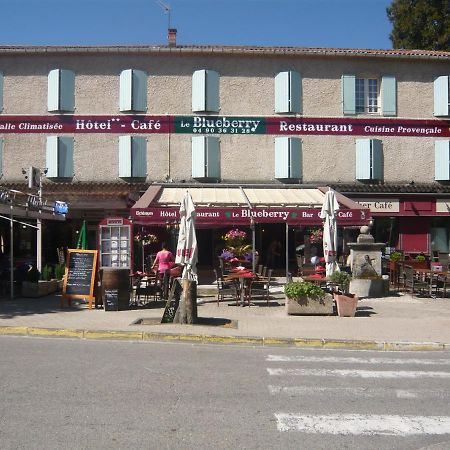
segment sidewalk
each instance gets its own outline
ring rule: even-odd
[[[412,350],[450,350],[450,299],[419,298],[401,294],[378,299],[362,299],[358,305],[357,317],[343,318],[335,316],[288,316],[284,309],[284,297],[280,286],[274,290],[271,306],[267,307],[266,302],[260,302],[250,307],[240,307],[228,302],[218,305],[213,296],[199,299],[202,303],[198,305],[198,316],[205,323],[193,325],[160,324],[164,304],[160,302],[145,308],[107,312],[101,309],[89,310],[84,302],[73,300],[71,308],[60,309],[60,295],[34,299],[0,299],[0,334],[9,334],[87,338],[116,338],[142,340],[156,340],[231,343],[244,343],[252,345],[294,345],[300,347],[359,348],[389,350],[405,349]],[[145,318],[144,323],[136,323]]]

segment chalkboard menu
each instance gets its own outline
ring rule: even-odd
[[[179,306],[180,298],[182,292],[182,288],[177,278],[173,282],[171,290],[169,294],[169,297],[166,303],[165,309],[160,323],[173,323],[177,310]]]
[[[91,309],[92,303],[96,269],[97,257],[97,250],[90,250],[68,249],[66,269],[63,291],[63,298],[69,299],[69,305],[71,298],[89,298],[89,306]]]
[[[105,289],[104,292],[104,307],[105,311],[117,311],[119,308],[119,290],[117,289]]]

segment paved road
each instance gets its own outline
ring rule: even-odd
[[[434,353],[303,350],[291,348],[258,348],[234,346],[52,339],[0,336],[0,440],[2,449],[242,449],[389,449],[450,448],[450,355],[445,352]]]

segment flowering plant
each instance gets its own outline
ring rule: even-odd
[[[146,245],[159,242],[158,241],[158,239],[156,235],[149,233],[150,234],[142,233],[137,233],[134,237],[135,241],[138,241],[142,243],[142,245]]]
[[[231,259],[234,257],[241,257],[247,252],[251,251],[251,245],[245,244],[245,241],[247,236],[247,232],[237,229],[232,229],[225,234],[222,238],[225,242],[227,246],[223,251],[221,256],[225,259]],[[224,255],[233,255],[228,257]]]
[[[313,243],[321,243],[323,240],[323,230],[320,228],[316,229],[313,229],[309,230],[309,234],[310,242]]]

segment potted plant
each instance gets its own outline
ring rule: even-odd
[[[332,296],[324,291],[317,285],[311,282],[296,281],[294,282],[290,282],[285,285],[284,291],[286,299],[285,302],[285,307],[287,314],[333,314],[333,307]]]
[[[336,271],[330,276],[330,280],[337,285],[338,290],[334,293],[334,297],[336,304],[338,316],[343,317],[354,317],[358,301],[358,296],[354,294],[349,293],[349,289],[351,278],[350,274],[346,272],[340,271]]]
[[[65,273],[65,264],[58,264],[56,265],[55,266],[55,271],[54,269],[55,275],[55,277],[58,283],[58,289],[62,289],[63,285],[63,280]]]

